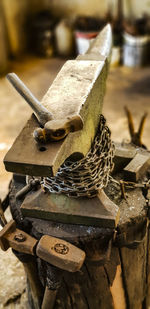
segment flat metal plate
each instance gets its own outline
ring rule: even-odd
[[[29,217],[38,218],[58,222],[70,224],[90,225],[95,226],[109,228],[115,228],[118,222],[119,218],[119,209],[106,195],[103,190],[100,191],[98,196],[92,199],[86,198],[80,198],[76,199],[68,197],[64,195],[60,195],[45,193],[41,189],[27,195],[21,207],[21,211],[24,217]]]
[[[144,154],[138,153],[136,155],[124,169],[124,179],[130,181],[132,181],[136,182],[146,174],[146,172],[150,167],[150,155],[146,150]]]

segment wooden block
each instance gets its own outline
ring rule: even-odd
[[[9,242],[6,239],[6,235],[9,233],[14,232],[15,228],[16,230],[16,225],[14,220],[12,220],[7,224],[6,224],[0,232],[0,246],[3,251],[5,251],[9,248],[10,248]]]
[[[112,286],[110,286],[110,290],[112,295],[114,306],[114,308],[122,309],[126,309],[126,305],[125,292],[123,283],[122,272],[121,265],[118,265],[117,268],[116,275],[113,282]]]
[[[78,271],[82,266],[85,259],[85,253],[84,251],[69,243],[61,239],[52,237],[47,235],[44,235],[40,240],[37,246],[36,251],[37,256],[51,264],[61,269],[68,270],[66,271],[74,272]]]
[[[46,94],[42,100],[42,104],[54,115],[54,118],[63,118],[69,115],[80,114],[83,120],[83,130],[69,134],[64,140],[56,145],[53,143],[45,144],[46,151],[41,151],[37,149],[33,137],[33,129],[38,124],[30,120],[27,124],[4,159],[4,163],[7,171],[30,175],[49,176],[51,172],[55,175],[58,169],[66,159],[73,154],[86,155],[90,148],[96,132],[99,122],[99,117],[102,111],[102,105],[105,92],[105,87],[108,68],[107,62],[111,51],[111,29],[108,24],[95,40],[96,48],[94,44],[90,52],[99,53],[101,59],[101,55],[104,55],[104,60],[76,60],[67,61],[61,70]],[[47,166],[47,158],[51,158]]]
[[[146,171],[150,166],[150,154],[142,154],[138,153],[132,160],[124,169],[124,179],[129,181],[133,181],[135,182],[139,180],[145,173]]]
[[[120,249],[120,255],[122,263],[122,269],[123,275],[126,294],[127,296],[128,294],[127,303],[127,307],[125,308],[131,308],[133,309],[142,308],[142,306],[144,299],[146,295],[146,289],[147,291],[146,283],[147,255],[147,235],[145,235],[145,236],[142,243],[135,249],[137,250],[132,250],[124,247]],[[134,235],[136,238],[137,236]],[[149,307],[144,307],[147,308]]]
[[[146,308],[149,308],[150,306],[150,249],[149,251],[150,245],[150,230],[148,230],[148,236],[147,234],[148,238],[147,236],[148,240],[147,238],[148,241],[147,246],[146,250],[147,248],[147,265],[146,263],[147,267],[147,282],[146,280],[147,286],[147,290],[145,304],[146,302]]]
[[[89,225],[102,227],[115,228],[118,222],[119,218],[119,209],[106,195],[102,189],[99,193],[97,197],[91,199],[87,198],[80,198],[76,199],[68,197],[64,195],[59,195],[55,194],[45,193],[41,190],[38,191],[28,195],[25,199],[21,207],[21,211],[23,216],[43,219],[58,222],[72,224],[85,225]]]

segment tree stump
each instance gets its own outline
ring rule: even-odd
[[[10,205],[13,217],[16,221],[18,226],[38,239],[43,235],[49,235],[66,240],[78,246],[86,252],[86,260],[81,270],[75,273],[70,273],[66,271],[61,272],[61,282],[57,292],[54,308],[58,309],[62,308],[99,309],[122,309],[126,308],[131,309],[143,308],[147,309],[150,305],[150,274],[149,235],[147,214],[146,199],[142,190],[138,188],[128,190],[126,194],[126,199],[122,199],[120,188],[116,183],[111,182],[105,191],[109,198],[119,206],[120,210],[120,219],[117,228],[117,232],[113,229],[79,225],[65,224],[32,218],[23,218],[20,209],[22,201],[15,201],[15,193],[23,186],[25,178],[15,176],[11,186],[10,199]],[[37,268],[37,272],[40,284],[45,288],[47,282],[48,266],[47,262],[41,262],[38,257],[35,262]],[[34,305],[32,304],[31,308],[41,308],[35,305],[36,301],[33,300]],[[116,177],[123,178],[122,174]]]

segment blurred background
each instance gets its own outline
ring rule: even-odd
[[[78,52],[83,53],[87,45],[87,41],[95,37],[102,27],[109,21],[112,25],[114,37],[114,46],[126,47],[123,45],[137,45],[141,48],[149,42],[150,26],[150,0],[107,0],[103,1],[97,0],[44,0],[1,0],[0,5],[0,40],[1,44],[0,55],[0,73],[4,72],[10,68],[9,60],[19,58],[23,55],[31,53],[45,57],[52,57],[57,55],[66,56],[73,56]],[[132,59],[124,59],[125,55],[116,51],[115,58],[120,56],[122,61],[127,64]],[[141,59],[136,59],[137,63]]]
[[[0,0],[0,7],[0,198],[4,198],[8,191],[8,185],[12,175],[5,171],[3,163],[4,156],[25,124],[31,113],[31,109],[9,84],[5,77],[8,72],[15,72],[40,101],[66,60],[75,58],[79,54],[84,54],[88,48],[90,43],[107,23],[111,23],[113,34],[113,46],[110,70],[107,82],[107,89],[104,104],[103,111],[112,132],[112,139],[119,142],[130,139],[124,106],[128,106],[133,115],[136,129],[144,112],[149,112],[143,136],[143,143],[150,149],[150,142],[149,138],[150,128],[149,114],[150,108],[150,36],[150,0],[71,0]],[[0,251],[0,308],[27,308],[25,293],[25,276],[21,265],[12,254],[10,249],[6,254]],[[11,214],[7,213],[9,220]]]

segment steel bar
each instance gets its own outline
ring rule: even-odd
[[[26,101],[28,103],[35,113],[39,122],[43,127],[47,121],[54,119],[51,113],[39,102],[31,92],[19,78],[15,73],[9,73],[7,76],[7,78],[17,91]]]

